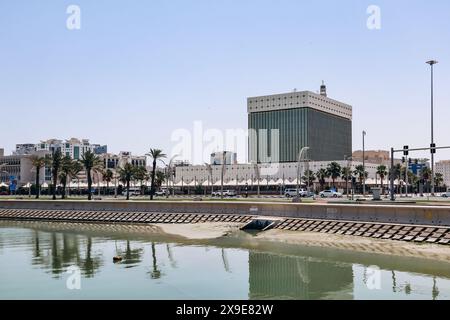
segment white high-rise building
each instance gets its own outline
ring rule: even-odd
[[[72,138],[64,141],[56,139],[50,139],[39,143],[35,145],[36,151],[46,151],[53,152],[57,150],[60,150],[63,156],[70,156],[71,158],[76,160],[80,159],[85,152],[90,151],[94,153],[98,153],[97,150],[103,150],[107,151],[106,146],[101,146],[97,144],[90,144],[88,139],[84,139],[80,140],[75,138]]]
[[[450,160],[443,160],[445,161],[440,161],[435,164],[435,169],[436,173],[441,173],[443,176],[444,183],[446,186],[450,186]]]

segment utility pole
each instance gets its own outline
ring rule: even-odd
[[[297,171],[297,186],[296,195],[299,200],[300,195],[299,192],[301,176],[300,171],[300,166],[302,162],[303,156],[304,153],[309,150],[309,147],[303,147],[300,151],[298,156]]]
[[[391,148],[391,166],[389,172],[390,170],[390,199],[391,201],[395,201],[394,188],[394,148]]]
[[[431,195],[434,196],[435,192],[435,183],[434,179],[435,175],[434,168],[434,155],[436,151],[434,148],[435,147],[434,138],[434,65],[438,63],[439,62],[435,60],[431,60],[426,62],[426,63],[430,65],[431,69],[431,146],[430,144],[431,152]]]
[[[223,192],[224,191],[223,188],[223,183],[225,167],[225,163],[226,157],[225,158],[226,152],[227,151],[223,151],[222,158],[222,162],[221,179],[221,199],[225,198],[224,197]]]
[[[362,132],[363,146],[363,197],[365,196],[366,192],[366,183],[365,166],[365,141],[366,131],[364,131]]]

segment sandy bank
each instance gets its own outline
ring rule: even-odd
[[[164,233],[183,237],[192,240],[198,240],[213,239],[221,237],[226,235],[232,232],[239,230],[244,224],[240,223],[224,222],[213,222],[211,223],[185,224],[160,224],[154,225],[161,229]]]
[[[256,237],[256,239],[267,241],[272,241],[281,242],[289,244],[317,247],[326,247],[368,253],[375,253],[399,256],[417,257],[437,260],[441,261],[450,262],[450,246],[439,245],[435,244],[428,244],[389,240],[378,239],[352,236],[318,233],[289,231],[275,229],[260,233]]]

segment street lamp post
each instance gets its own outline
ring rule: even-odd
[[[362,132],[363,150],[363,197],[365,196],[366,192],[366,185],[365,168],[365,141],[366,131],[364,131]]]
[[[172,173],[172,164],[175,158],[178,157],[178,154],[177,154],[173,156],[172,157],[169,161],[169,162],[167,166],[166,185],[166,198],[168,199],[170,194],[169,187],[169,179],[173,176]],[[172,181],[172,188],[174,188],[173,184],[173,178]]]
[[[430,65],[431,69],[431,148],[434,144],[434,65],[438,63],[439,62],[435,60],[432,60],[425,62]],[[435,149],[431,149],[431,193],[433,197],[434,195],[435,190],[434,167],[434,157]]]
[[[346,189],[347,199],[350,199],[349,192],[349,184],[350,174],[350,160],[353,160],[353,157],[351,156],[344,156],[344,160],[345,160],[347,165],[346,180]]]
[[[257,162],[252,162],[254,171],[255,177],[257,180],[257,196],[259,199],[260,195],[260,168],[258,166]],[[253,177],[252,179],[252,188],[253,186]]]
[[[301,180],[300,173],[300,165],[302,161],[304,153],[310,149],[309,147],[303,147],[300,151],[298,156],[297,173],[297,186],[296,195],[298,200],[300,196],[299,190],[300,186],[300,178]]]

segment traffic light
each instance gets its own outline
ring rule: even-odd
[[[409,154],[409,146],[407,145],[405,146],[404,147],[404,156],[408,156]]]
[[[402,157],[402,163],[405,163],[406,161],[405,157]]]
[[[431,150],[431,154],[436,154],[436,150],[435,147],[436,149],[436,144],[434,143],[433,142],[430,146]]]
[[[412,160],[410,157],[408,160],[408,164],[411,165],[412,164]]]

